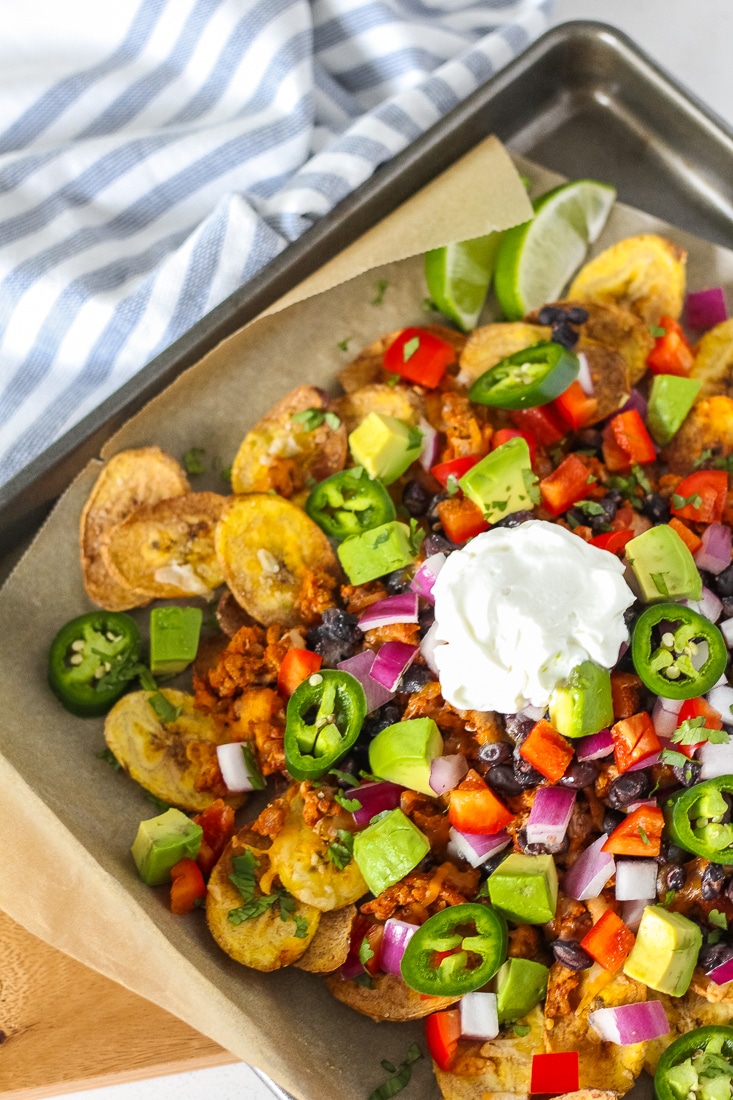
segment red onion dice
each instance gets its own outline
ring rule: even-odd
[[[393,810],[399,806],[401,794],[404,788],[388,781],[379,781],[363,784],[349,792],[348,797],[355,799],[361,804],[360,808],[352,812],[354,820],[357,825],[367,825],[374,816],[386,810]]]
[[[603,1040],[623,1046],[656,1039],[669,1034],[670,1028],[663,1005],[658,999],[640,1003],[624,1005],[613,1008],[602,1008],[590,1013],[589,1018],[590,1025]]]
[[[733,544],[731,529],[726,525],[719,523],[712,523],[701,533],[702,544],[695,555],[695,561],[699,569],[718,575],[731,564],[731,556]]]
[[[401,677],[413,661],[419,652],[418,647],[397,641],[384,643],[379,649],[370,674],[375,681],[390,691],[396,691]]]
[[[485,1041],[496,1038],[499,1032],[497,997],[495,993],[480,991],[474,991],[461,997],[460,1007],[461,1034],[467,1038]]]
[[[419,458],[420,464],[425,471],[429,472],[432,466],[437,462],[439,451],[439,436],[437,431],[423,418],[421,418],[418,425],[423,437],[422,448]]]
[[[576,798],[576,792],[567,788],[555,787],[542,787],[537,790],[526,826],[527,840],[530,844],[558,845],[564,839],[572,814]]]
[[[615,894],[617,901],[635,901],[648,900],[656,897],[656,882],[658,869],[656,860],[650,859],[617,859],[616,864],[616,877]]]
[[[478,867],[511,843],[511,837],[504,831],[492,835],[474,834],[464,833],[451,826],[449,833],[448,853],[466,861],[473,867]]]
[[[395,918],[388,918],[384,926],[384,931],[380,951],[380,966],[383,971],[401,978],[401,961],[408,943],[417,930],[418,926]]]
[[[600,851],[608,838],[608,834],[604,834],[585,849],[565,875],[563,888],[566,894],[575,900],[582,901],[598,896],[614,873],[615,869],[615,862],[612,855]]]
[[[433,603],[432,590],[436,579],[446,560],[446,554],[439,552],[428,557],[420,566],[410,584],[410,588],[420,596]]]
[[[613,753],[614,743],[610,730],[606,728],[595,734],[579,739],[576,743],[576,753],[579,761],[586,761],[600,759]]]
[[[701,330],[707,330],[725,321],[728,317],[724,290],[721,286],[687,293],[685,315],[687,323],[690,328]]]
[[[394,692],[384,687],[371,677],[370,673],[377,655],[371,650],[365,650],[337,664],[339,670],[347,671],[359,681],[364,689],[367,702],[367,713],[371,713],[379,707],[393,698]]]
[[[468,764],[464,755],[459,753],[434,758],[431,763],[429,782],[431,788],[438,796],[454,789],[461,782],[468,770]]]
[[[359,617],[359,629],[365,632],[370,629],[397,624],[418,622],[418,597],[416,592],[405,592],[382,599],[369,606]]]
[[[660,696],[656,699],[652,713],[652,719],[656,733],[660,738],[667,739],[671,737],[679,725],[678,717],[683,701],[664,698]]]
[[[233,742],[217,746],[217,755],[219,766],[225,785],[230,792],[248,792],[260,788],[257,783],[259,777],[251,775],[241,742]],[[265,786],[261,782],[260,786]]]
[[[728,983],[733,980],[733,957],[725,962],[717,966],[706,974],[712,981],[718,985],[723,985]]]

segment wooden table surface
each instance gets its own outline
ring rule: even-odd
[[[36,1100],[90,1087],[115,1084],[235,1062],[235,1057],[170,1014],[89,969],[32,936],[0,912],[0,1100]]]

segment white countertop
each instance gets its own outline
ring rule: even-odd
[[[554,24],[582,18],[601,21],[622,29],[652,57],[729,124],[733,126],[733,70],[729,47],[733,39],[733,3],[729,0],[632,0],[557,0]],[[201,1100],[211,1096],[221,1100],[273,1100],[273,1093],[246,1065],[232,1065],[140,1082],[66,1094],[68,1100]]]

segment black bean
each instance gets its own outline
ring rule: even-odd
[[[537,786],[544,781],[545,777],[538,771],[526,760],[520,755],[519,748],[515,748],[513,755],[513,767],[515,779],[520,786],[525,789]]]
[[[418,692],[426,683],[433,679],[432,674],[428,668],[423,665],[411,665],[405,672],[399,682],[397,690],[401,692],[410,693]]]
[[[602,432],[594,428],[586,428],[578,431],[575,436],[577,448],[589,450],[601,451],[603,442]]]
[[[427,558],[437,553],[449,553],[457,548],[457,545],[442,535],[435,533],[428,534],[423,543],[424,554]]]
[[[733,616],[733,597],[721,597],[723,608],[723,616],[726,618]]]
[[[328,608],[323,613],[322,622],[307,632],[307,639],[309,647],[322,656],[324,667],[335,668],[339,663],[355,654],[361,642],[362,634],[358,627],[357,617],[337,608]]]
[[[402,568],[394,571],[388,574],[383,578],[383,582],[387,590],[390,594],[398,594],[408,590],[414,575],[414,569],[410,568]]]
[[[598,764],[593,761],[584,761],[572,760],[564,774],[558,781],[558,785],[572,789],[577,790],[593,785],[598,775],[599,769]]]
[[[658,494],[653,493],[645,496],[641,501],[642,511],[654,524],[667,523],[670,517],[670,511],[668,502]]]
[[[566,314],[563,308],[555,306],[545,305],[540,310],[538,314],[538,320],[540,325],[550,325],[565,318]]]
[[[521,744],[529,734],[534,725],[534,720],[520,714],[505,715],[505,728],[507,733],[516,744]]]
[[[500,764],[490,768],[486,774],[485,778],[490,787],[502,794],[510,796],[520,794],[523,788],[516,780],[513,768],[510,764]]]
[[[508,514],[493,524],[493,527],[500,527],[513,528],[535,518],[534,512],[526,510],[521,510]]]
[[[725,941],[721,941],[715,944],[704,944],[699,953],[698,960],[698,965],[707,972],[733,958],[733,944]]]
[[[663,839],[660,845],[660,853],[656,860],[660,863],[665,864],[671,863],[676,864],[681,864],[689,860],[689,853],[685,852],[671,841]]]
[[[334,606],[323,611],[321,628],[332,638],[347,641],[359,642],[362,636],[358,624],[358,617]]]
[[[675,777],[683,786],[688,788],[695,785],[699,780],[701,768],[701,763],[694,760],[689,760],[683,765],[673,766],[673,773]]]
[[[560,344],[567,349],[572,349],[578,341],[578,334],[566,320],[555,322],[552,328],[551,338],[553,342]]]
[[[421,635],[425,634],[435,622],[435,614],[434,609],[431,605],[430,607],[425,608],[419,612],[418,619]]]
[[[643,771],[627,772],[620,776],[612,782],[607,795],[608,804],[615,809],[620,809],[635,801],[644,798],[648,792],[650,784],[647,774]]]
[[[427,511],[432,498],[432,493],[418,479],[411,479],[405,485],[402,491],[402,500],[403,504],[410,515],[416,517],[424,515]]]
[[[429,873],[435,870],[438,865],[437,861],[432,853],[428,853],[413,870],[419,873]]]
[[[368,738],[373,738],[383,729],[400,721],[402,713],[402,708],[395,703],[390,702],[385,704],[366,719],[362,728],[362,735]]]
[[[719,896],[722,892],[725,880],[725,875],[724,868],[720,865],[716,863],[709,863],[703,872],[701,879],[701,896],[704,901],[708,901]]]
[[[626,815],[621,812],[610,808],[605,808],[602,824],[603,832],[609,834],[625,819]]]
[[[553,855],[563,853],[568,850],[570,841],[569,835],[565,834],[562,839],[556,844],[543,843],[539,842],[528,843],[527,838],[526,827],[518,831],[517,838],[517,842],[522,851],[526,854],[531,855],[545,855],[549,854]]]
[[[555,960],[568,969],[578,971],[590,968],[593,964],[594,959],[575,941],[557,939],[551,945]]]
[[[482,763],[489,766],[506,763],[512,758],[512,747],[505,742],[489,742],[479,746],[477,754],[478,760]]]
[[[428,506],[426,514],[429,521],[432,525],[440,525],[440,521],[437,509],[437,505],[445,500],[449,499],[449,495],[447,491],[441,491],[433,496]]]
[[[482,874],[488,877],[500,866],[510,853],[511,848],[506,848],[501,851],[484,862],[481,866],[481,870]]]
[[[585,308],[576,306],[573,306],[566,309],[566,316],[569,322],[573,324],[583,324],[588,320],[589,314]]]
[[[684,868],[680,865],[670,864],[660,868],[657,880],[657,891],[659,896],[663,899],[668,891],[676,891],[680,890],[684,887],[686,878]]]
[[[719,597],[733,597],[733,563],[715,577],[713,584],[716,592]]]

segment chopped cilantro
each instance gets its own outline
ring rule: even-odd
[[[676,493],[671,498],[672,505],[674,509],[679,510],[689,505],[694,509],[699,509],[703,503],[702,498],[699,494],[693,494],[686,498]]]
[[[414,555],[418,554],[423,541],[426,537],[426,533],[416,518],[412,517],[409,524],[409,544]]]
[[[327,410],[324,418],[327,425],[334,431],[338,430],[341,424],[341,419],[337,414],[330,410]]]
[[[538,479],[532,470],[523,468],[522,473],[525,489],[530,500],[535,505],[540,504],[540,494],[538,486]]]
[[[427,297],[423,299],[422,308],[424,312],[441,312],[438,306],[431,298]]]
[[[670,749],[663,749],[661,756],[660,761],[673,767],[683,767],[690,763],[689,758],[683,754]]]
[[[664,899],[662,904],[665,906],[669,906],[675,898],[676,894],[676,890],[667,890],[665,894]]]
[[[372,978],[368,973],[364,972],[355,976],[352,980],[354,983],[367,988],[372,989],[374,985]]]
[[[136,671],[144,690],[152,692],[148,700],[149,704],[160,721],[165,725],[175,722],[182,712],[182,706],[173,706],[164,694],[159,689],[154,677],[148,668],[143,665],[138,665]]]
[[[327,774],[329,775],[333,775],[341,782],[350,787],[355,787],[359,785],[358,779],[349,773],[340,770],[336,768],[331,768]]]
[[[727,744],[730,740],[729,735],[726,731],[712,729],[705,727],[705,718],[701,716],[695,718],[684,720],[671,737],[672,743],[686,746],[699,744],[705,741],[714,744]]]
[[[665,580],[666,572],[660,572],[658,573],[650,573],[651,579],[655,587],[660,594],[667,596],[669,595],[669,590]]]
[[[581,500],[574,505],[574,507],[580,510],[585,515],[593,516],[606,514],[604,508],[597,502],[590,500]]]
[[[334,795],[334,800],[345,810],[352,813],[362,808],[361,802],[355,798],[350,799],[346,797],[338,790]]]
[[[416,336],[405,342],[402,350],[403,354],[403,362],[407,362],[418,350],[420,346],[420,338]]]
[[[404,1062],[394,1071],[394,1067],[390,1068],[391,1064],[384,1059],[381,1064],[384,1070],[394,1074],[388,1080],[374,1090],[369,1096],[369,1100],[388,1100],[403,1090],[410,1081],[412,1073],[411,1067],[414,1062],[423,1057],[421,1050],[414,1042],[409,1048]]]
[[[365,936],[359,947],[358,956],[361,963],[364,967],[374,956],[374,952],[367,938]]]
[[[660,338],[665,336],[667,331],[666,328],[653,324],[649,324],[648,328],[651,335],[656,338]]]
[[[220,474],[220,478],[227,484],[231,485],[232,477],[232,466],[221,468]]]
[[[707,919],[710,924],[726,932],[728,928],[728,919],[725,913],[713,908],[709,913]]]
[[[328,847],[326,853],[328,858],[338,870],[344,870],[353,857],[353,845],[354,839],[353,834],[346,830],[338,830],[337,839],[333,840]]]
[[[385,292],[389,285],[387,280],[379,279],[375,284],[375,289],[376,293],[371,303],[374,307],[383,304]]]
[[[229,910],[228,919],[232,924],[237,925],[260,916],[275,905],[279,906],[280,919],[285,922],[293,920],[297,928],[294,934],[296,938],[305,938],[308,933],[308,923],[306,919],[295,912],[296,900],[282,888],[277,888],[269,895],[256,893],[256,872],[259,862],[251,850],[247,850],[243,855],[233,857],[232,862],[233,873],[228,877],[241,895],[244,905]]]
[[[641,466],[633,463],[631,472],[632,476],[640,487],[646,494],[650,494],[652,491],[652,487],[646,474]]]
[[[302,425],[307,432],[311,432],[321,425],[325,421],[326,414],[323,409],[313,408],[309,408],[292,414],[290,419],[295,422]]]
[[[446,482],[446,490],[449,496],[455,496],[460,490],[458,479],[455,474],[452,473],[448,475]]]
[[[348,350],[348,344],[352,338],[350,336],[349,338],[345,338],[337,343],[337,347],[341,350],[345,352]]]
[[[182,463],[187,474],[194,476],[203,474],[205,469],[203,458],[206,452],[204,448],[196,447],[191,447],[183,456]]]
[[[644,829],[640,824],[637,829],[643,843],[644,844],[649,846],[650,842],[648,835]]]
[[[396,1072],[396,1067],[390,1062],[386,1059],[382,1059],[380,1063],[381,1066],[386,1072],[391,1074]]]
[[[123,766],[108,747],[106,748],[96,754],[97,758],[104,761],[106,763],[115,771],[121,771]]]
[[[148,802],[152,804],[160,813],[164,813],[171,808],[170,804],[166,802],[150,792],[145,791],[144,796]]]
[[[267,784],[261,772],[251,743],[244,740],[241,744],[247,773],[253,790],[262,790],[266,789]]]
[[[382,531],[376,538],[372,544],[374,549],[379,546],[386,542],[389,538],[389,531]]]
[[[399,375],[393,372],[389,372],[385,371],[385,384],[391,387],[396,387],[400,379]]]
[[[514,1033],[517,1037],[523,1037],[529,1034],[531,1029],[529,1025],[514,1024],[512,1029]]]

